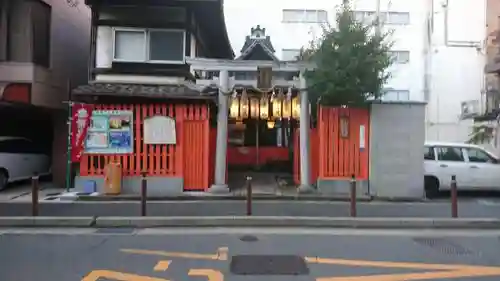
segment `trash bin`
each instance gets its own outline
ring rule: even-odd
[[[104,172],[104,193],[107,195],[117,195],[121,193],[122,175],[121,164],[117,162],[111,162],[106,165]]]

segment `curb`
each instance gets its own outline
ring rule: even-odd
[[[278,201],[276,200],[285,201],[334,201],[347,202],[351,198],[342,196],[329,196],[307,195],[261,195],[257,194],[252,196],[252,200],[257,201]],[[245,195],[206,195],[202,196],[186,195],[181,195],[177,196],[162,196],[148,197],[146,201],[215,201],[219,200],[230,201],[243,201],[248,199]],[[140,201],[141,197],[137,195],[123,195],[109,196],[103,195],[95,196],[79,195],[75,201],[103,202],[116,201]],[[358,197],[357,202],[369,202],[373,200],[371,197]]]
[[[0,217],[0,227],[92,227],[95,223],[96,217],[34,217],[28,216],[26,217]]]
[[[0,227],[81,227],[114,228],[120,227],[135,228],[174,227],[273,227],[322,228],[350,228],[373,229],[500,229],[500,219],[486,218],[478,219],[426,218],[358,218],[296,217],[221,216],[222,217],[0,217]]]

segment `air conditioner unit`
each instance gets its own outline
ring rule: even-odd
[[[475,117],[479,115],[480,113],[480,105],[478,100],[472,100],[468,101],[465,101],[461,102],[461,113],[460,118],[463,119],[467,119]]]

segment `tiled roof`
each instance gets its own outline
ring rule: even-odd
[[[73,95],[91,95],[114,96],[132,96],[153,97],[178,98],[201,99],[213,98],[215,93],[212,91],[208,91],[208,88],[198,86],[192,83],[187,82],[183,84],[171,85],[155,85],[135,84],[113,83],[92,83],[79,86],[71,91]]]
[[[274,54],[275,50],[270,40],[270,36],[266,36],[265,39],[251,39],[250,36],[247,36],[244,45],[241,50],[241,55],[236,59],[241,60],[246,58],[252,51],[256,46],[260,45],[264,50],[273,60],[277,61],[279,60]]]

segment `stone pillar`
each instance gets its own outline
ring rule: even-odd
[[[300,96],[300,119],[299,123],[300,151],[300,176],[301,182],[297,192],[302,193],[308,193],[313,191],[313,188],[311,184],[310,147],[310,115],[308,93],[305,89],[307,88],[305,77],[301,71],[299,81],[299,89],[301,89]]]
[[[228,126],[228,97],[223,94],[229,92],[229,75],[227,70],[221,70],[219,77],[218,109],[217,118],[217,135],[216,154],[215,171],[214,184],[210,187],[209,192],[214,193],[227,193],[230,191],[226,182],[227,160],[227,148]]]

